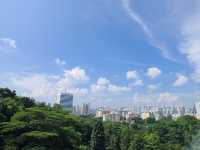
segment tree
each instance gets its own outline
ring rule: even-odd
[[[17,112],[18,108],[17,103],[12,99],[14,98],[7,97],[9,98],[4,98],[3,101],[0,102],[0,114],[1,112],[0,118],[5,121],[9,121],[12,116]]]
[[[4,140],[2,135],[0,135],[0,149],[3,149]]]
[[[137,150],[136,147],[137,146],[136,141],[133,140],[130,144],[129,148],[127,149],[130,150]]]
[[[21,100],[22,105],[26,108],[29,108],[35,106],[35,100],[31,98],[27,97],[22,97]]]
[[[4,98],[9,97],[14,98],[16,95],[16,91],[11,91],[10,89],[6,88],[0,88],[0,98]]]
[[[97,121],[93,129],[91,137],[91,150],[104,150],[106,149],[105,146],[106,148],[105,143],[105,137],[103,124],[101,120],[97,120]]]
[[[150,134],[146,134],[144,137],[144,143],[145,141],[144,149],[147,150],[159,150],[159,145],[160,141],[159,140],[159,136],[158,135],[153,133],[148,133]]]
[[[143,134],[139,133],[138,132],[135,136],[134,134],[134,137],[130,143],[130,145],[128,149],[129,150],[143,150],[144,148],[144,143]]]
[[[121,123],[112,123],[111,129],[111,133],[109,137],[109,144],[107,148],[110,150],[114,150],[112,149],[116,150],[120,150],[120,142],[121,128],[123,128]]]
[[[88,146],[80,145],[79,148],[79,150],[89,150],[89,147]]]
[[[130,129],[126,127],[124,127],[121,132],[120,143],[120,149],[123,150],[127,150],[129,146],[130,140]]]
[[[54,109],[57,110],[62,110],[63,109],[62,105],[55,103],[53,106]]]
[[[152,119],[143,120],[140,118],[135,118],[134,124],[110,122],[103,122],[93,117],[80,117],[72,114],[64,110],[59,105],[55,105],[52,107],[43,103],[38,103],[34,101],[34,99],[18,96],[15,95],[15,91],[0,88],[0,149],[10,150],[11,149],[34,150],[90,150],[147,150],[171,150],[194,149],[198,149],[200,136],[199,132],[200,126],[200,121],[191,116],[187,116],[179,117],[176,121],[169,117],[167,117],[156,121]]]

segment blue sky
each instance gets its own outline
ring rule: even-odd
[[[196,0],[166,0],[162,1],[158,0],[148,2],[144,0],[62,0],[58,1],[36,0],[2,0],[0,7],[0,75],[0,83],[2,87],[9,87],[17,90],[19,94],[32,96],[39,100],[54,103],[56,98],[57,93],[66,90],[75,94],[75,103],[88,102],[95,106],[97,105],[116,106],[137,105],[154,104],[152,105],[192,104],[199,99],[200,67],[200,45],[198,41],[200,40],[200,3]]]

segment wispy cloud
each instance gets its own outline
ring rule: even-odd
[[[156,66],[152,64],[148,64],[140,62],[129,60],[121,58],[106,58],[105,61],[108,61],[112,63],[117,63],[127,65],[131,65],[143,67],[147,67]]]
[[[166,46],[156,39],[153,33],[149,27],[148,26],[144,19],[136,12],[131,8],[130,4],[130,0],[121,0],[122,2],[123,7],[124,9],[127,13],[130,18],[139,25],[144,32],[147,36],[151,45],[160,50],[162,56],[167,59],[174,62],[178,63],[182,63],[173,56],[172,55],[169,51],[168,51]]]
[[[148,37],[152,39],[153,37],[152,33],[146,23],[140,15],[139,15],[133,10],[132,9],[130,6],[130,0],[122,0],[122,2],[123,6],[130,17],[130,18],[140,25],[140,26],[147,35]]]
[[[168,19],[169,22],[176,22],[174,27],[179,29],[176,34],[176,35],[178,39],[176,44],[177,50],[178,51],[185,56],[188,61],[194,70],[192,74],[192,77],[195,81],[200,83],[200,42],[199,44],[200,38],[200,14],[199,7],[200,9],[200,4],[198,0],[189,1],[183,0],[184,1],[179,0],[181,1],[176,1],[176,2],[173,7],[176,11],[175,17],[178,16],[182,16],[177,19],[176,17],[175,21],[169,18]],[[146,35],[152,45],[160,50],[161,54],[163,57],[175,62],[182,63],[180,64],[184,64],[186,63],[181,61],[171,54],[167,46],[157,39],[148,24],[131,6],[131,2],[135,2],[134,1],[128,0],[121,0],[124,8],[130,18],[139,25]],[[186,11],[182,8],[186,8],[187,6],[190,11]],[[158,31],[162,33],[162,29]],[[169,29],[168,29],[169,32],[173,30]],[[179,5],[183,6],[185,7],[179,7]],[[192,8],[190,7],[193,6]]]

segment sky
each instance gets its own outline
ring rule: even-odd
[[[200,9],[200,4],[199,0],[156,0],[152,1],[140,0],[63,0],[56,1],[37,0],[2,0],[0,7],[0,87],[8,87],[16,90],[19,95],[34,97],[38,101],[42,101],[53,104],[58,102],[57,95],[61,92],[70,92],[74,94],[74,104],[88,103],[95,107],[99,106],[118,107],[141,105],[184,105],[189,106],[193,105],[196,101],[200,101]]]

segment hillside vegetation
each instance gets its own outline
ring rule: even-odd
[[[199,137],[197,135],[199,128],[200,122],[193,117],[189,116],[180,117],[175,121],[170,118],[163,118],[162,120],[156,121],[152,119],[143,120],[137,117],[134,124],[130,125],[126,123],[121,123],[103,122],[90,116],[86,117],[80,117],[63,110],[60,105],[56,104],[52,107],[43,103],[34,102],[36,101],[31,98],[17,96],[15,92],[5,88],[0,88],[0,149],[5,150],[106,150],[179,150],[190,149],[190,144],[194,140],[193,137]]]

